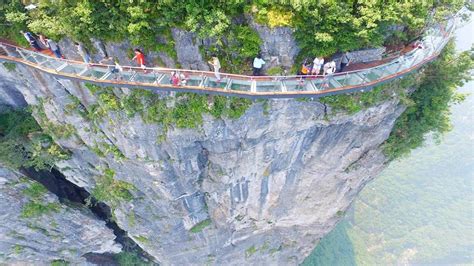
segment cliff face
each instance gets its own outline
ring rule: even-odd
[[[112,231],[105,226],[105,222],[99,220],[88,210],[59,204],[58,199],[39,184],[31,181],[19,174],[4,168],[0,164],[0,258],[3,263],[43,264],[57,260],[63,260],[73,263],[85,263],[84,255],[91,252],[101,253],[106,252],[114,253],[121,251],[121,246],[115,243],[115,236]]]
[[[403,110],[395,97],[352,115],[337,114],[328,107],[316,101],[276,100],[255,103],[238,119],[218,119],[204,114],[202,125],[195,129],[183,129],[172,127],[165,131],[161,124],[146,124],[140,115],[129,116],[122,110],[108,112],[98,120],[91,121],[80,114],[84,110],[90,111],[98,97],[79,82],[58,79],[18,65],[14,71],[8,71],[0,64],[0,77],[7,86],[19,88],[29,105],[41,105],[50,124],[73,126],[75,133],[68,137],[56,138],[58,144],[73,153],[71,159],[57,164],[59,170],[72,182],[91,191],[102,183],[103,176],[112,173],[113,179],[127,182],[132,199],[109,203],[113,207],[117,224],[129,234],[142,248],[164,265],[182,265],[211,263],[239,265],[244,264],[297,264],[305,258],[324,235],[330,231],[365,183],[375,177],[384,166],[385,158],[378,147],[388,136],[396,119]],[[119,99],[131,94],[129,89],[115,88],[112,93]],[[166,102],[171,107],[178,99],[171,95]]]

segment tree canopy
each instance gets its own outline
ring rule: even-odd
[[[399,41],[407,40],[419,34],[431,18],[440,18],[457,10],[468,3],[463,0],[387,1],[378,0],[362,1],[355,0],[343,1],[278,0],[274,1],[262,0],[244,0],[220,1],[210,0],[163,1],[137,0],[124,1],[102,0],[61,1],[43,0],[37,1],[38,8],[28,11],[24,7],[20,0],[15,0],[0,6],[0,24],[10,26],[0,28],[1,36],[24,42],[18,32],[22,29],[28,29],[35,33],[42,33],[54,39],[66,36],[87,44],[93,38],[109,41],[116,41],[126,39],[149,50],[164,51],[175,56],[174,45],[170,32],[171,28],[176,27],[195,32],[199,38],[211,38],[215,44],[209,52],[235,58],[234,64],[239,65],[250,55],[256,54],[261,41],[256,33],[248,26],[250,17],[270,27],[288,26],[293,28],[295,36],[301,49],[300,57],[328,56],[336,52],[382,45],[390,36],[389,29],[395,25],[404,27],[403,32],[393,32],[393,36]]]

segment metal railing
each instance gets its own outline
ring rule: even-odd
[[[386,63],[374,67],[329,75],[281,76],[252,76],[220,73],[220,81],[216,78],[214,72],[156,67],[146,68],[127,66],[122,66],[122,71],[118,72],[114,71],[115,65],[99,64],[88,64],[78,61],[56,58],[37,52],[0,42],[0,59],[21,63],[62,78],[81,80],[107,86],[133,87],[171,91],[187,91],[212,94],[231,95],[254,98],[281,98],[304,97],[316,97],[339,93],[356,91],[369,88],[394,78],[402,76],[420,67],[424,64],[436,58],[449,40],[455,27],[455,20],[451,19],[443,26],[434,26],[425,32],[422,49],[415,49]],[[171,76],[174,71],[185,77],[177,84],[172,83]]]

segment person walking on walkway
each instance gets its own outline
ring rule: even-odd
[[[218,82],[221,80],[219,70],[220,72],[221,65],[219,60],[216,55],[212,55],[212,59],[209,61],[208,62],[214,69],[214,73],[216,78]]]
[[[335,73],[336,69],[336,65],[335,61],[331,61],[324,64],[323,71],[324,79],[322,83],[322,87],[324,88],[328,88],[329,86],[329,82],[330,76]]]
[[[254,58],[253,65],[253,76],[257,76],[261,75],[261,71],[264,64],[266,63],[262,58],[260,54],[259,54]]]
[[[26,39],[32,48],[33,48],[38,52],[42,50],[37,40],[33,35],[31,32],[28,32],[20,31],[21,35],[22,33]]]
[[[324,64],[323,71],[323,75],[328,76],[326,75],[330,75],[334,73],[335,73],[336,68],[336,64],[335,61],[331,61]]]
[[[345,67],[349,65],[352,59],[350,56],[349,52],[345,52],[342,57],[341,60],[340,68],[340,72],[343,72]]]
[[[60,49],[57,43],[50,39],[46,37],[44,38],[45,40],[46,46],[50,49],[57,58],[62,58],[62,53],[61,55]]]
[[[180,77],[178,73],[173,71],[171,72],[171,76],[170,80],[173,86],[178,86],[180,83]]]
[[[143,52],[139,49],[134,49],[135,56],[131,59],[134,60],[136,60],[137,63],[141,68],[145,69],[146,67],[145,56]]]
[[[306,60],[302,63],[301,68],[298,74],[301,75],[306,75],[310,74],[310,69],[306,61]]]
[[[114,61],[114,66],[111,71],[114,75],[114,79],[117,80],[123,80],[123,76],[122,75],[123,69],[119,62],[117,58],[115,58]]]
[[[92,63],[91,58],[87,50],[81,43],[76,42],[74,43],[80,56],[82,57],[84,62],[88,64]]]
[[[319,75],[322,65],[323,67],[324,62],[324,58],[322,57],[315,57],[315,59],[313,61],[313,65],[311,70],[311,74],[314,75]]]
[[[41,44],[42,45],[46,48],[48,48],[48,45],[46,41],[46,36],[42,34],[39,34],[38,37],[39,37],[39,41]]]

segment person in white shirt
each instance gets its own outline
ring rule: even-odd
[[[221,80],[219,71],[221,67],[220,61],[216,55],[212,55],[212,58],[208,63],[213,66],[214,70],[214,73],[216,78],[218,82]]]
[[[341,59],[340,68],[341,73],[347,65],[348,67],[349,65],[352,60],[352,58],[349,53],[350,52],[345,52],[342,57]]]
[[[323,67],[324,62],[324,58],[322,57],[316,57],[313,61],[313,66],[311,70],[311,74],[314,75],[319,75],[322,65]]]
[[[254,76],[258,76],[261,75],[261,70],[263,66],[266,62],[262,59],[260,54],[259,54],[254,58],[253,65],[253,74]]]
[[[324,79],[322,83],[322,87],[325,88],[329,88],[329,77],[336,72],[336,65],[335,61],[331,61],[324,64],[323,71]]]
[[[335,73],[336,67],[336,63],[333,61],[331,61],[324,64],[323,71],[323,75],[330,75],[334,73]]]

